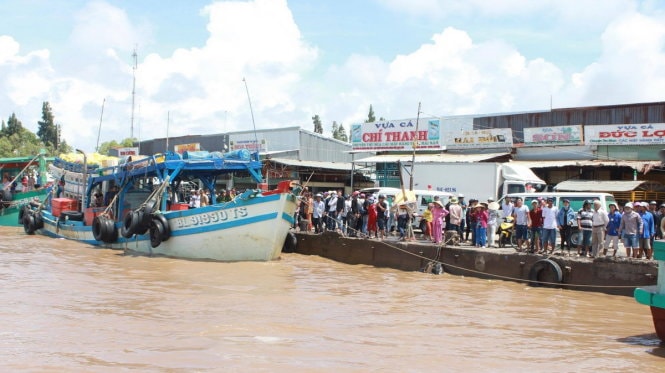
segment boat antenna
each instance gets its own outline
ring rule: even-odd
[[[95,150],[98,152],[99,150],[99,144],[101,131],[103,116],[105,102],[105,98],[104,97],[103,102],[101,108],[100,121],[98,131],[97,141]]]
[[[132,106],[131,119],[130,138],[134,139],[134,117],[135,111],[134,113],[135,105],[135,96],[136,90],[135,92],[136,80],[137,58],[137,56],[136,47],[135,47],[132,55],[133,59],[133,74],[132,97]]]
[[[415,132],[413,142],[413,148],[411,168],[410,177],[410,190],[413,190],[414,176],[414,171],[416,151],[418,146],[418,132],[419,120],[419,116],[421,112],[421,102],[419,102],[418,106],[418,110],[416,122]]]
[[[243,76],[243,82],[244,82],[247,94],[250,110],[253,126],[256,145],[257,158],[260,148],[257,136],[255,121],[252,106],[251,100],[246,80]]]
[[[169,146],[169,134],[170,116],[170,111],[167,111],[167,119],[166,138],[166,147],[165,152],[168,152]]]

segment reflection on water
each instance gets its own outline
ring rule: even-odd
[[[344,265],[317,257],[284,253],[282,260],[266,263],[224,263],[127,256],[118,251],[96,249],[69,241],[35,236],[28,237],[16,228],[0,228],[0,321],[0,365],[3,371],[112,371],[134,369],[141,371],[358,371],[593,371],[663,371],[665,353],[654,333],[648,307],[637,304],[632,298],[556,289],[530,288],[521,284],[445,275],[438,276],[361,266]]]

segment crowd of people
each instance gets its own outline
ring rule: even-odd
[[[578,211],[570,207],[570,200],[563,199],[561,207],[553,206],[554,198],[539,198],[528,202],[518,197],[514,201],[506,197],[500,205],[490,198],[485,203],[473,198],[466,202],[463,195],[452,197],[445,204],[436,198],[420,216],[405,203],[395,204],[391,196],[366,194],[357,191],[345,196],[341,190],[314,194],[304,189],[296,214],[297,225],[301,231],[320,233],[326,231],[336,231],[346,236],[379,239],[394,237],[399,240],[416,239],[410,228],[414,219],[420,219],[421,238],[437,244],[448,244],[446,237],[456,236],[455,242],[469,244],[481,248],[496,247],[500,237],[498,229],[502,222],[509,221],[514,225],[510,232],[517,244],[517,250],[535,253],[552,254],[557,248],[557,237],[561,252],[579,256],[592,257],[607,255],[612,249],[612,256],[617,256],[620,240],[628,257],[652,259],[654,239],[663,237],[661,222],[665,214],[665,203],[659,206],[655,201],[627,203],[621,207],[614,203],[610,203],[608,212],[599,200],[586,200]],[[574,234],[579,235],[577,240],[572,239]]]

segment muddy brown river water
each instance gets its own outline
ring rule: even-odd
[[[283,254],[281,260],[267,263],[220,263],[134,256],[63,240],[24,235],[21,229],[0,227],[0,371],[69,372],[109,372],[126,371],[157,372],[357,372],[380,371],[403,372],[589,372],[661,372],[665,370],[665,348],[655,336],[649,310],[629,297],[556,289],[531,288],[521,284],[448,275],[439,276],[370,267],[345,265],[314,256]]]

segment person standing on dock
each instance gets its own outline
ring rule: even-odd
[[[453,230],[459,232],[460,225],[462,221],[463,214],[463,210],[459,203],[458,197],[451,197],[448,207],[449,215],[449,226],[447,226],[447,230]]]
[[[475,207],[473,214],[475,223],[475,236],[474,234],[475,241],[474,243],[476,247],[482,248],[486,248],[487,244],[487,233],[488,211],[488,203],[478,203]]]
[[[604,244],[603,255],[607,255],[608,250],[611,243],[614,250],[613,257],[617,257],[616,256],[618,249],[618,244],[619,238],[618,231],[621,221],[622,216],[617,207],[616,203],[613,202],[609,204],[610,211],[608,214],[608,223],[606,227],[606,236]]]
[[[555,251],[556,237],[556,233],[558,224],[557,219],[558,212],[557,208],[553,205],[554,199],[550,197],[546,202],[546,206],[542,208],[542,219],[543,223],[542,234],[542,249],[544,253],[548,254],[548,246],[550,255]]]
[[[639,243],[638,239],[643,231],[643,222],[641,216],[633,210],[633,204],[629,202],[624,207],[624,213],[621,219],[619,230],[619,234],[624,240],[624,245],[627,257],[631,257],[631,250],[639,251]],[[636,251],[633,255],[637,256]]]
[[[648,206],[647,202],[643,202],[640,204],[639,211],[640,217],[642,218],[643,226],[642,232],[639,236],[639,252],[636,257],[641,259],[644,255],[647,259],[651,259],[651,253],[652,249],[651,242],[652,237],[655,235],[655,228],[653,215],[648,211]]]
[[[386,238],[387,231],[386,230],[387,218],[389,213],[389,209],[388,205],[386,201],[386,197],[384,194],[380,194],[379,197],[378,202],[376,203],[378,236],[379,239],[382,239]]]
[[[572,227],[576,220],[576,214],[574,210],[570,206],[570,201],[567,199],[563,199],[563,206],[558,210],[557,217],[557,222],[560,233],[561,239],[561,253],[563,254],[565,246],[567,245],[569,255],[572,247]]]
[[[517,242],[518,250],[522,249],[524,244],[528,245],[528,229],[531,225],[531,222],[529,212],[529,208],[523,204],[523,201],[521,197],[517,197],[512,211],[512,215],[515,220],[515,231]]]
[[[449,213],[445,208],[440,200],[436,200],[433,202],[432,215],[432,231],[433,241],[435,244],[439,244],[443,241],[442,237],[443,233],[443,224],[445,216]]]
[[[495,238],[497,229],[499,225],[500,219],[500,214],[497,208],[498,204],[494,202],[493,198],[488,198],[488,213],[487,236],[487,247],[495,247]]]
[[[538,200],[534,200],[530,203],[532,204],[532,208],[529,213],[531,222],[531,234],[530,251],[531,253],[538,252],[542,251],[541,245],[542,237],[543,213]]]
[[[314,225],[315,233],[323,233],[322,220],[325,210],[325,204],[322,199],[323,196],[319,193],[315,195],[315,199],[313,203],[312,224]]]
[[[592,231],[592,251],[591,256],[595,258],[598,256],[603,245],[606,229],[606,227],[609,221],[609,218],[606,211],[602,208],[602,204],[600,200],[594,200],[593,202]]]
[[[578,256],[590,256],[591,252],[591,241],[593,222],[592,223],[593,213],[591,210],[591,201],[585,199],[582,209],[580,209],[577,215],[577,222],[578,228],[581,233],[581,237],[580,244],[578,247]]]

